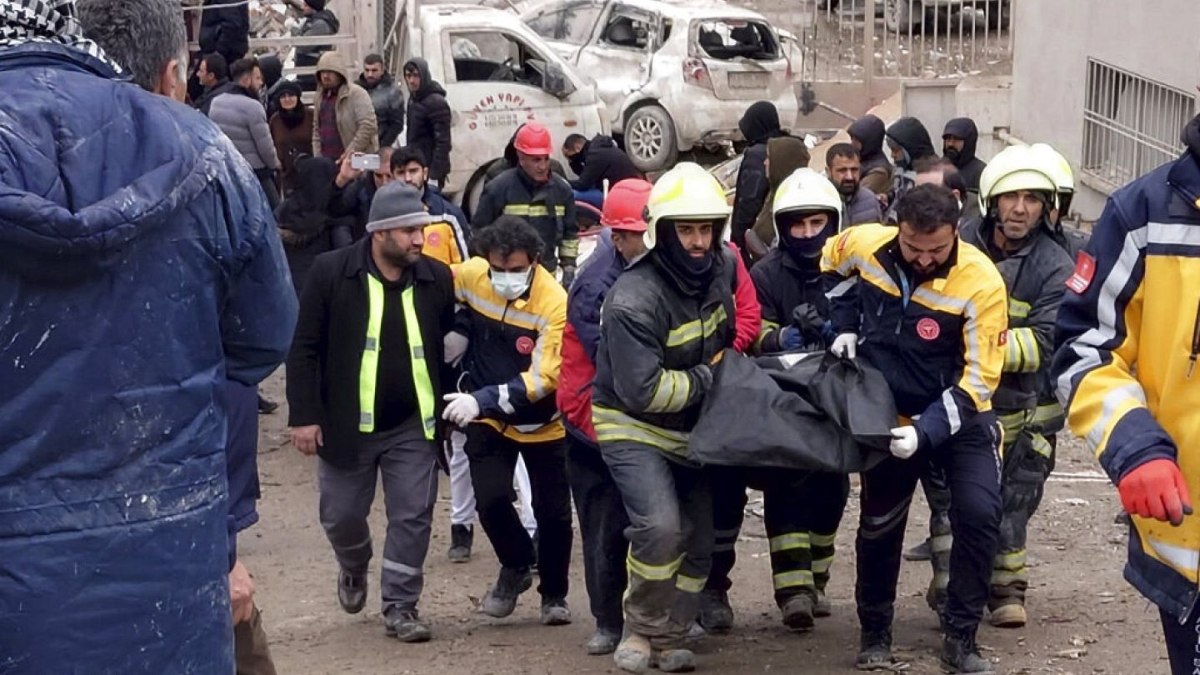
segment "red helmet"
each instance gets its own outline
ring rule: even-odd
[[[522,126],[516,134],[514,144],[515,150],[528,155],[549,156],[553,151],[550,133],[544,126],[535,122],[531,122]]]
[[[627,179],[614,184],[604,201],[601,220],[601,224],[615,230],[642,232],[647,231],[647,223],[644,217],[649,198],[653,185],[647,181],[640,179]]]

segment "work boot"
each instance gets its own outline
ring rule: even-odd
[[[1011,602],[1001,605],[991,610],[989,618],[989,622],[992,626],[1004,628],[1020,628],[1025,626],[1027,622],[1027,613],[1022,603],[1018,602]]]
[[[571,613],[564,598],[544,600],[541,607],[541,624],[548,626],[559,626],[571,624],[572,620]]]
[[[995,672],[993,665],[990,661],[981,656],[973,635],[966,635],[947,633],[944,638],[941,659],[943,670],[951,673],[990,674]]]
[[[620,634],[612,631],[601,628],[597,628],[586,644],[586,650],[588,655],[605,655],[613,653],[617,648],[617,646],[620,641]]]
[[[650,666],[652,650],[648,638],[628,631],[618,645],[614,653],[614,662],[621,670],[632,673],[644,673]]]
[[[365,575],[354,575],[341,568],[339,572],[337,592],[339,603],[344,611],[349,614],[357,614],[364,608],[367,594],[367,579]]]
[[[687,649],[666,649],[662,650],[652,650],[651,665],[660,671],[669,673],[690,672],[695,670],[695,657],[693,652]]]
[[[448,557],[451,562],[458,563],[464,563],[469,561],[471,556],[473,543],[473,526],[469,525],[457,525],[452,525],[451,532],[451,545],[448,553]]]
[[[880,631],[863,631],[860,635],[860,651],[856,659],[855,666],[858,670],[868,671],[873,670],[891,670],[894,662],[891,650],[892,638],[890,629]]]
[[[803,631],[811,630],[814,625],[814,599],[805,593],[801,593],[787,599],[781,607],[782,619],[784,624],[791,629]]]
[[[257,396],[257,406],[259,414],[270,414],[276,411],[280,407],[278,402],[271,401],[265,398],[261,394]]]
[[[816,602],[813,611],[813,616],[817,618],[825,618],[831,616],[832,612],[831,603],[824,591],[818,590]]]
[[[718,634],[728,633],[731,629],[734,621],[734,614],[729,602],[727,592],[708,589],[704,589],[701,593],[699,599],[700,603],[698,619],[701,626],[709,633]]]
[[[385,631],[388,635],[396,637],[399,641],[407,643],[420,643],[429,641],[431,637],[431,631],[428,625],[420,619],[416,609],[404,609],[394,606],[386,609],[383,616],[385,627]]]
[[[528,568],[521,568],[517,569],[502,567],[495,585],[489,589],[481,604],[481,610],[484,614],[496,618],[503,618],[512,614],[515,609],[518,596],[532,587],[532,574]]]
[[[931,540],[928,538],[922,542],[904,552],[903,557],[906,561],[928,561],[932,559],[932,551]]]

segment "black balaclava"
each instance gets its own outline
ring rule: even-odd
[[[776,217],[777,229],[780,240],[780,248],[786,252],[796,263],[802,266],[815,266],[818,262],[825,244],[829,237],[838,231],[838,219],[835,214],[831,214],[825,228],[815,236],[810,238],[797,238],[791,235],[791,225],[801,219],[822,211],[818,210],[786,212]]]
[[[706,292],[715,274],[717,267],[715,248],[719,240],[719,232],[714,228],[714,244],[702,259],[692,258],[685,249],[675,229],[675,223],[667,219],[660,219],[656,224],[656,244],[652,251],[651,259],[678,285],[681,291],[691,295],[700,295]]]
[[[748,143],[753,144],[760,143],[783,134],[777,109],[773,103],[766,101],[758,101],[748,108],[739,122],[739,129]]]

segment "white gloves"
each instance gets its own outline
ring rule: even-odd
[[[468,347],[469,343],[469,338],[457,332],[452,331],[446,334],[443,341],[444,362],[452,366],[458,366]]]
[[[919,440],[917,430],[912,426],[904,426],[890,429],[892,439],[889,446],[891,454],[896,457],[902,459],[908,459],[915,453],[918,447]]]
[[[858,337],[856,333],[844,333],[837,336],[830,347],[830,351],[833,355],[850,359],[856,358]]]
[[[444,400],[448,402],[443,414],[444,419],[459,427],[463,427],[480,416],[481,410],[480,404],[472,394],[466,393],[452,393],[444,395]]]

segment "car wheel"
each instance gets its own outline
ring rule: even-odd
[[[492,164],[489,162],[484,164],[484,168],[479,171],[469,180],[466,188],[463,193],[463,197],[461,207],[469,220],[473,218],[481,197],[484,188],[487,182],[486,168]]]
[[[884,22],[887,29],[893,32],[907,32],[914,23],[910,3],[915,3],[919,12],[921,7],[920,0],[884,0]]]
[[[647,105],[634,111],[630,116],[625,126],[624,141],[626,150],[635,166],[644,173],[663,170],[673,164],[678,154],[674,123],[668,113],[659,105]]]

